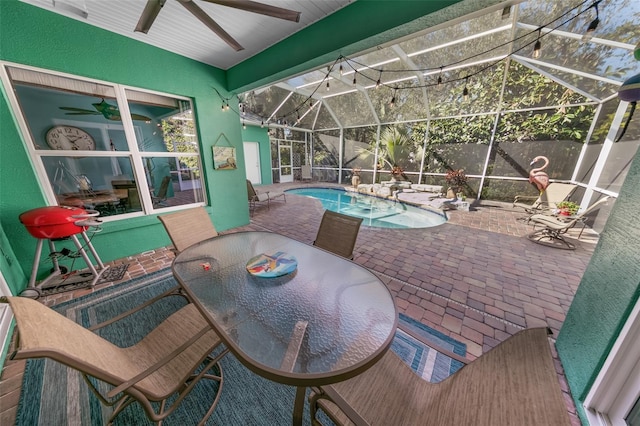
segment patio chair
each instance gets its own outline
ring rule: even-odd
[[[532,426],[545,425],[563,426],[571,424],[559,384],[545,328],[531,328],[518,333],[460,369],[455,373],[439,383],[429,383],[413,372],[393,351],[389,350],[378,363],[363,373],[348,380],[314,389],[310,397],[311,421],[314,426],[323,425],[317,415],[320,409],[337,425],[392,425],[483,426],[506,425]]]
[[[2,300],[9,303],[15,316],[18,331],[17,350],[11,355],[11,359],[49,358],[80,372],[89,388],[103,404],[115,407],[107,423],[111,424],[112,420],[130,404],[138,402],[152,422],[160,422],[172,413],[200,380],[204,379],[218,382],[218,389],[209,408],[202,420],[202,425],[212,413],[220,398],[223,382],[222,371],[218,363],[224,353],[212,357],[212,352],[220,343],[218,336],[193,304],[188,304],[171,315],[132,347],[120,348],[48,307],[32,299],[19,297],[9,297]],[[105,395],[98,390],[90,377],[112,385],[112,389]]]
[[[522,208],[526,213],[533,214],[546,212],[550,212],[556,208],[556,204],[567,199],[577,187],[577,185],[564,183],[552,182],[547,187],[538,197],[532,196],[517,195],[514,200],[513,207]],[[529,203],[525,201],[530,200]]]
[[[158,216],[171,240],[177,254],[190,246],[201,241],[218,236],[218,233],[207,212],[204,207],[199,207],[159,216]]]
[[[282,197],[282,200],[286,202],[286,197],[284,192],[274,191],[261,192],[257,192],[253,186],[250,180],[246,180],[248,199],[251,213],[254,210],[257,203],[266,202],[269,210],[270,206],[270,201]]]
[[[564,234],[578,223],[583,223],[583,230],[586,216],[604,205],[610,197],[605,196],[577,215],[564,217],[541,214],[535,214],[530,217],[528,221],[536,227],[541,226],[543,227],[527,235],[527,238],[533,242],[551,247],[569,250],[574,250],[576,246],[564,238]],[[582,234],[582,230],[578,237]]]
[[[349,259],[353,259],[353,252],[361,224],[363,219],[350,216],[328,210],[325,210],[313,245]]]
[[[309,165],[302,165],[301,168],[301,177],[302,181],[310,181],[314,178],[312,178],[312,173],[311,166]]]
[[[167,194],[169,186],[171,182],[171,176],[164,176],[159,187],[157,195],[151,194],[154,207],[159,205],[163,205],[167,198]]]

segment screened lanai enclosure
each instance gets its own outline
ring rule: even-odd
[[[640,0],[533,0],[490,8],[359,54],[339,57],[322,68],[241,95],[241,116],[245,123],[270,127],[273,182],[300,179],[300,165],[311,164],[314,180],[347,183],[354,169],[359,171],[363,184],[390,180],[392,166],[400,167],[411,182],[444,185],[446,171],[464,169],[468,179],[464,192],[468,197],[511,202],[516,194],[538,194],[528,179],[532,159],[540,155],[550,160],[545,170],[551,181],[574,182],[580,186],[572,198],[586,206],[605,195],[617,195],[640,141],[640,113],[623,132],[632,105],[617,98],[620,84],[640,72],[640,62],[633,55],[640,38]]]

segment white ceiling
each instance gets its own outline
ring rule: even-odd
[[[21,0],[24,2],[163,49],[225,70],[255,55],[304,28],[324,18],[355,0],[260,0],[258,2],[301,12],[300,22],[297,23],[244,11],[199,0],[193,1],[245,48],[241,51],[236,52],[175,0],[167,0],[148,33],[133,32],[148,0]],[[89,13],[86,18],[80,16],[81,9]]]

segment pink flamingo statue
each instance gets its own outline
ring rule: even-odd
[[[549,179],[547,174],[543,170],[549,165],[549,161],[546,157],[542,156],[536,156],[529,165],[535,165],[538,161],[543,160],[544,164],[540,167],[532,169],[529,174],[529,182],[535,185],[541,193],[546,189],[549,184]]]

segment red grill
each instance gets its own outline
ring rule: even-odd
[[[89,226],[80,226],[77,224],[86,225],[85,220],[96,215],[88,212],[84,208],[61,206],[51,206],[47,207],[38,208],[22,213],[19,217],[20,221],[24,224],[29,233],[36,238],[41,239],[52,239],[65,238],[82,232],[86,230]]]
[[[92,245],[85,231],[92,226],[98,226],[102,223],[96,218],[100,212],[77,207],[63,206],[50,206],[30,210],[20,214],[19,219],[33,237],[38,238],[34,262],[28,288],[20,294],[24,296],[37,298],[41,293],[39,289],[47,287],[55,278],[65,274],[58,263],[56,255],[56,250],[53,240],[70,239],[85,262],[90,273],[93,277],[90,285],[93,286],[106,269]],[[35,283],[44,240],[48,240],[50,256],[54,266],[51,274],[37,285]],[[89,249],[97,263],[98,269],[93,265],[86,252],[85,247]],[[80,234],[85,243],[84,247],[80,242],[75,234]],[[63,275],[63,280],[68,279]]]

